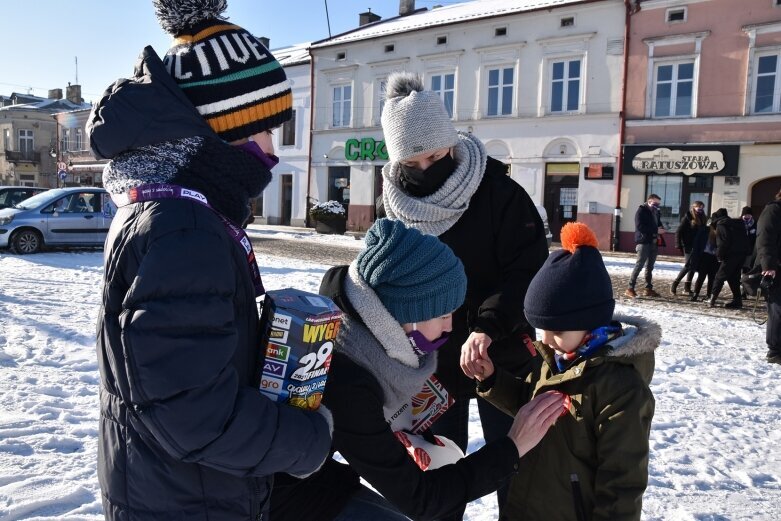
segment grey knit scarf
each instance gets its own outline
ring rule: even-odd
[[[410,227],[415,228],[423,233],[438,236],[445,232],[453,226],[468,208],[470,200],[482,180],[486,168],[487,154],[483,145],[476,137],[459,131],[460,142],[454,147],[454,157],[457,167],[440,189],[433,194],[420,198],[410,196],[402,190],[399,179],[401,171],[399,162],[391,162],[385,165],[382,172],[385,183],[383,194],[383,202],[387,217],[400,220]]]
[[[350,266],[343,283],[346,295],[366,326],[344,314],[336,341],[337,349],[375,377],[384,392],[384,414],[387,419],[421,390],[426,379],[432,375],[436,367],[437,360],[436,353],[419,358],[413,350],[409,341],[399,323],[390,315],[374,292],[359,275],[354,261]]]

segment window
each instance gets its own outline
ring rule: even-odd
[[[454,78],[454,73],[434,75],[431,78],[431,90],[439,94],[445,106],[450,117],[453,118],[454,100],[454,91],[455,87]]]
[[[297,111],[293,109],[291,119],[283,123],[282,127],[281,146],[295,146],[296,130],[296,115]]]
[[[671,8],[666,11],[666,19],[667,23],[681,23],[686,21],[687,17],[687,10],[684,6],[679,8]]]
[[[381,122],[381,118],[384,107],[386,100],[386,95],[387,79],[381,79],[378,83],[377,94],[378,92],[378,104],[379,110],[376,116],[376,121],[378,124]]]
[[[571,16],[567,17],[562,17],[560,20],[560,27],[564,28],[565,27],[573,27],[575,24],[575,20],[574,16]]]
[[[68,151],[70,146],[70,129],[63,128],[61,133],[60,152],[62,153]]]
[[[655,69],[654,106],[653,117],[692,117],[694,77],[694,62],[689,62],[658,64]]]
[[[77,128],[76,130],[75,128],[75,145],[74,150],[79,151],[83,150],[82,134],[82,130],[81,128]]]
[[[705,203],[706,212],[711,211],[711,197],[713,189],[713,176],[696,174],[689,176],[665,174],[661,175],[648,175],[647,180],[646,196],[653,193],[659,195],[662,200],[660,208],[662,223],[668,231],[674,231],[680,223],[681,218],[688,210],[694,201],[701,201]]]
[[[34,151],[33,131],[31,130],[20,129],[18,132],[18,141],[19,151],[25,159],[31,159]]]
[[[507,27],[499,27],[495,29],[495,37],[499,37],[506,36],[507,34]]]
[[[512,114],[512,105],[514,85],[514,70],[510,66],[509,68],[491,69],[488,72],[488,103],[487,116],[509,115]]]
[[[779,68],[781,61],[778,54],[773,54],[769,55],[761,55],[756,58],[754,68],[756,72],[754,84],[754,113],[766,113],[781,112],[781,107],[779,101],[781,97],[779,94],[781,87],[779,80]]]
[[[550,112],[567,112],[578,111],[580,107],[581,59],[569,60],[552,62],[551,67],[551,85]]]
[[[447,44],[447,36],[438,36],[436,39],[436,44],[439,45],[443,45]]]
[[[333,88],[332,109],[332,127],[346,127],[350,125],[351,113],[351,85],[341,85]]]
[[[336,55],[336,60],[339,61],[344,61],[346,58],[346,52],[338,52]]]
[[[395,45],[393,44],[387,44],[389,45],[385,45],[384,50],[385,53],[390,53],[395,51]]]
[[[11,150],[11,148],[10,129],[7,128],[3,130],[4,148],[4,150]]]

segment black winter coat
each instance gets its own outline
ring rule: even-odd
[[[404,514],[414,520],[428,520],[441,518],[469,502],[493,491],[519,468],[518,451],[509,436],[495,441],[455,463],[434,470],[422,471],[394,435],[385,418],[383,410],[384,392],[374,376],[354,362],[336,347],[332,360],[322,402],[332,411],[334,421],[333,448],[348,462],[349,467],[331,460],[318,472],[303,481],[278,475],[273,492],[271,517],[273,521],[329,521],[339,513],[357,488],[360,475]],[[329,269],[324,278],[320,292],[330,297],[353,321],[363,322],[342,290],[347,266]]]
[[[757,231],[756,248],[757,256],[756,263],[760,265],[763,271],[770,270],[781,271],[781,201],[775,201],[768,204],[763,210],[759,218],[757,225]],[[781,284],[775,283],[774,287],[781,287]],[[777,273],[777,278],[781,275]]]
[[[648,244],[655,243],[658,238],[658,228],[662,226],[659,211],[650,207],[647,203],[639,206],[635,216],[635,244]]]
[[[725,260],[729,258],[744,258],[751,253],[748,235],[746,234],[745,227],[742,219],[734,219],[725,216],[719,218],[715,221],[716,227],[716,244],[717,248],[716,255],[719,260]]]
[[[705,217],[698,215],[692,215],[692,212],[688,212],[682,219],[676,231],[675,235],[676,247],[688,254],[692,253],[697,235],[700,229],[705,228]]]
[[[489,156],[483,180],[470,200],[468,209],[452,227],[438,238],[450,247],[463,263],[468,281],[465,303],[453,314],[453,328],[448,341],[439,351],[438,378],[456,399],[476,397],[474,381],[465,376],[459,365],[460,349],[472,331],[484,332],[493,340],[488,352],[494,362],[513,374],[518,374],[531,357],[520,337],[525,334],[535,338],[535,331],[526,321],[523,312],[523,303],[529,284],[548,256],[547,240],[539,213],[527,192],[507,175],[507,165]],[[384,210],[380,206],[379,215],[384,215]]]
[[[319,414],[275,404],[258,392],[261,367],[259,319],[245,251],[227,234],[215,211],[190,201],[169,199],[130,205],[118,209],[106,241],[104,285],[97,330],[97,348],[100,376],[100,408],[98,471],[106,519],[126,521],[229,521],[265,519],[273,473],[282,471],[305,475],[317,469],[329,452],[330,440],[327,421]],[[143,84],[118,82],[92,115],[93,145],[107,157],[165,137],[170,124],[172,139],[186,133],[185,121],[195,122],[192,135],[209,135],[193,106],[184,98],[151,48],[147,48],[138,69],[145,76]],[[155,131],[123,134],[124,123],[144,121]],[[143,111],[145,95],[152,110],[165,109],[156,113]],[[178,176],[186,184],[187,171]],[[233,149],[222,143],[226,155]]]

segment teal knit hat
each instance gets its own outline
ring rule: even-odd
[[[464,302],[467,280],[462,263],[447,245],[434,236],[421,234],[417,229],[407,228],[400,220],[378,219],[368,231],[365,238],[365,249],[360,252],[356,260],[358,273],[375,292],[389,313],[400,323],[422,322],[455,311]]]

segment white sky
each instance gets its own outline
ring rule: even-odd
[[[102,269],[102,252],[56,252],[17,257],[0,252],[0,520],[96,521],[102,518],[96,470],[98,406],[98,378],[94,338]],[[781,367],[765,363],[764,327],[742,318],[704,316],[685,308],[645,301],[617,305],[617,313],[646,314],[663,324],[663,342],[657,353],[656,372],[651,386],[657,401],[651,437],[650,483],[644,498],[644,519],[672,521],[731,520],[771,521],[781,519],[781,398],[779,390]],[[266,289],[291,287],[316,292],[326,266],[258,254]],[[485,521],[497,519],[493,495],[469,505],[466,519]],[[360,248],[360,242],[348,237],[265,233],[269,237],[321,241],[325,249],[335,241]],[[607,257],[608,270],[626,274],[631,269],[632,258]],[[661,262],[655,272],[657,279],[671,280],[679,265]],[[477,414],[472,412],[470,450],[479,447]]]

